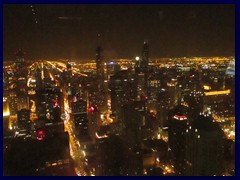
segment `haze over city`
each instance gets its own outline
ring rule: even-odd
[[[183,5],[168,4],[164,5],[158,4],[140,5],[113,5],[109,4],[91,5],[84,4],[72,5],[43,5],[25,5],[21,5],[4,5],[4,60],[11,60],[15,51],[20,48],[27,52],[27,57],[31,59],[47,58],[94,59],[94,47],[100,44],[104,47],[106,58],[132,58],[141,53],[141,43],[146,39],[151,45],[150,57],[154,58],[165,57],[206,56],[233,56],[235,45],[235,12],[234,5],[221,4],[209,5]]]

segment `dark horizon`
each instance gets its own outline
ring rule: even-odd
[[[26,53],[26,58],[33,59],[50,58],[95,59],[95,50],[98,45],[103,46],[105,58],[133,58],[136,56],[141,56],[141,51],[144,39],[149,42],[150,50],[149,58],[196,56],[234,56],[235,52],[235,5],[143,5],[139,4],[133,5],[88,5],[84,4],[74,5],[32,5],[4,5],[3,12],[3,45],[4,61],[9,60],[13,60],[15,52],[20,48]]]

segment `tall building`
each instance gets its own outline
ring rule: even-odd
[[[27,78],[28,72],[27,68],[27,64],[25,60],[25,54],[20,48],[19,50],[15,55],[16,59],[15,61],[15,65],[16,71],[14,73],[16,78],[18,79],[19,78],[23,78],[21,77]]]
[[[144,125],[145,127],[146,119],[145,121],[146,116],[144,104],[142,101],[135,101],[124,105],[122,108],[121,118],[122,120],[122,131],[123,137],[125,140],[127,147],[128,150],[126,155],[128,160],[127,167],[128,171],[127,172],[128,175],[133,176],[139,175],[143,175],[143,157],[142,144],[143,136],[142,129]]]
[[[136,79],[132,73],[126,70],[122,71],[120,71],[116,74],[113,76],[111,76],[109,86],[111,97],[111,108],[112,114],[116,116],[116,117],[119,116],[119,115],[121,108],[125,103],[130,102],[136,99],[137,93]]]
[[[160,91],[158,95],[157,102],[157,118],[159,122],[160,127],[163,128],[168,126],[168,117],[169,105],[168,101],[169,103],[169,97],[168,93],[165,89],[161,91]]]
[[[91,106],[89,107],[88,108],[88,128],[89,134],[91,138],[93,141],[94,143],[96,138],[96,133],[100,128],[101,124],[100,113],[99,109],[95,106]]]
[[[9,105],[10,115],[15,116],[17,115],[18,107],[18,99],[16,93],[12,92],[11,92],[9,96]]]
[[[53,122],[52,121],[58,122],[62,120],[60,118],[61,114],[61,111],[58,110],[61,109],[62,99],[62,94],[60,91],[60,89],[55,89],[51,88],[53,89],[45,89],[37,90],[36,95],[37,99],[36,104],[38,118],[44,120]]]
[[[149,76],[147,80],[148,98],[149,97],[151,99],[157,99],[157,95],[160,90],[161,81],[160,80],[160,74],[157,72],[152,72],[148,74],[150,75]]]
[[[138,91],[145,94],[146,96],[148,93],[148,88],[147,90],[148,82],[147,84],[148,78],[148,74],[149,68],[148,63],[149,65],[149,47],[147,42],[144,42],[143,48],[142,51],[142,58],[139,59],[138,57],[136,58],[135,71],[137,75],[138,82],[138,86],[142,88],[138,88]]]
[[[72,97],[73,97],[72,101],[74,101],[82,99],[86,99],[87,94],[82,85],[79,81],[75,81],[77,82],[72,83]]]
[[[97,143],[96,144],[96,175],[99,176],[121,176],[126,175],[126,168],[127,160],[125,155],[124,154],[124,144],[120,137],[112,135],[112,136],[104,138],[98,139]]]
[[[221,129],[218,123],[213,121],[211,117],[201,115],[192,122],[190,126],[186,130],[186,162],[187,166],[186,171],[186,175],[195,176],[211,176],[215,175],[219,176],[223,175],[224,171],[224,158],[223,154],[224,152],[224,134]]]
[[[72,102],[72,117],[75,124],[75,128],[77,133],[80,137],[83,136],[85,136],[84,137],[89,135],[88,128],[87,108],[87,102],[83,100],[79,100],[75,102]]]
[[[142,51],[142,58],[140,62],[140,68],[143,68],[141,69],[146,70],[148,68],[149,58],[149,46],[147,42],[145,40],[144,43]]]
[[[51,85],[51,80],[50,82],[49,78],[45,78],[43,81],[41,80],[44,84],[37,89],[36,92],[36,100],[32,100],[32,106],[35,107],[30,109],[36,111],[36,116],[37,114],[38,119],[36,123],[36,128],[39,129],[43,130],[45,133],[46,137],[49,137],[54,136],[55,133],[64,132],[64,124],[61,118],[61,115],[63,107],[63,100],[62,93],[60,89]]]
[[[27,79],[26,75],[25,77],[20,74],[19,75],[17,79],[16,86],[16,93],[18,101],[18,110],[25,109],[29,109],[29,101],[28,94],[27,83]],[[23,70],[21,69],[22,70],[17,70],[19,71]]]
[[[21,176],[76,176],[76,173],[74,173],[74,166],[73,161],[70,155],[69,142],[69,137],[67,132],[63,133],[59,133],[52,136],[43,140],[39,140],[31,139],[25,140],[22,138],[17,138],[11,139],[11,143],[9,147],[8,145],[7,151],[4,155],[4,175]],[[38,131],[42,133],[42,131]]]
[[[103,62],[103,58],[102,54],[103,50],[102,47],[98,46],[96,50],[96,73],[99,77],[103,78],[104,77]]]
[[[200,91],[194,90],[190,92],[189,95],[186,95],[185,98],[184,98],[191,110],[190,116],[193,118],[196,118],[199,114],[203,112],[204,108],[204,104],[203,99],[204,99],[204,95],[202,91]]]
[[[127,138],[126,141],[129,146],[129,147],[133,148],[134,147],[140,147],[140,145],[142,141],[142,137],[141,130],[142,126],[144,126],[146,122],[146,114],[144,104],[142,101],[134,101],[123,105],[121,113],[121,117],[123,126],[123,136],[124,134]]]
[[[147,89],[145,82],[146,75],[143,73],[137,73],[136,76],[137,92],[137,96],[139,100],[141,96],[145,96],[147,94],[146,90],[147,92],[146,88]]]
[[[176,68],[169,68],[165,69],[164,77],[166,81],[165,82],[164,84],[167,92],[168,92],[169,96],[170,107],[173,108],[178,104],[180,97],[180,91],[181,93],[179,86],[178,88],[178,83],[177,76],[178,78],[178,73]]]
[[[186,131],[189,125],[188,112],[189,111],[187,107],[181,105],[177,105],[169,114],[169,122],[168,133],[169,143],[169,147],[171,151],[174,167],[175,172],[179,175],[184,175],[186,170],[186,156],[185,158],[186,150]]]
[[[21,131],[26,131],[26,133],[30,133],[31,129],[30,113],[30,110],[24,109],[20,109],[22,110],[18,111],[17,117],[18,123],[18,129]]]

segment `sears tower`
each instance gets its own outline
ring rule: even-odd
[[[145,40],[144,43],[142,53],[142,58],[140,64],[140,66],[141,70],[146,71],[147,71],[148,67],[149,59],[149,46],[147,42]]]

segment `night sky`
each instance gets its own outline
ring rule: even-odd
[[[99,44],[103,47],[105,58],[133,58],[141,53],[143,42],[145,40],[149,41],[150,51],[150,58],[163,57],[204,56],[230,56],[235,54],[235,9],[234,5],[151,5],[58,5],[32,5],[4,5],[4,25],[3,30],[4,46],[4,60],[13,60],[14,54],[19,48],[23,49],[26,53],[27,58],[31,59],[52,58],[56,59],[61,58],[77,59],[94,58],[96,48]]]

